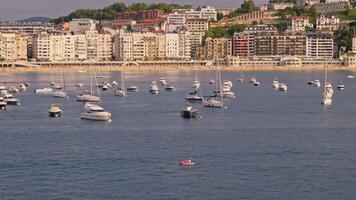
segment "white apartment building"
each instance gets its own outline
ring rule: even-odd
[[[310,27],[314,26],[309,22],[309,17],[303,16],[296,16],[292,17],[292,31],[299,32],[304,32],[306,28],[306,27]]]
[[[352,39],[352,52],[355,53],[356,53],[356,39],[355,35]]]
[[[338,30],[340,22],[340,19],[337,17],[333,15],[329,17],[326,17],[325,15],[321,15],[317,17],[316,22],[316,29],[319,31],[326,30],[333,31]]]
[[[166,57],[169,58],[178,58],[179,56],[179,34],[177,33],[168,33],[165,35],[166,45]]]
[[[2,33],[0,31],[0,58],[4,59],[6,61],[10,61],[27,60],[27,39],[28,39],[27,35],[12,32]]]
[[[201,10],[193,10],[185,11],[184,13],[186,17],[186,19],[205,19],[210,20],[212,19],[217,20],[217,12],[214,7],[209,7],[209,6],[205,8],[201,8]]]
[[[89,60],[102,61],[111,60],[112,54],[112,42],[111,35],[106,33],[99,33],[96,31],[88,31],[84,34],[74,34],[64,33],[51,33],[53,34],[43,33],[38,34],[32,39],[33,58],[34,58],[40,61],[80,61]]]
[[[92,19],[83,18],[79,18],[77,19],[71,19],[73,20],[69,22],[69,31],[74,33],[79,32],[92,31],[96,30],[96,28],[95,21]]]
[[[306,45],[307,51],[307,57],[324,58],[333,58],[334,52],[333,44],[334,44],[333,40],[332,35],[321,33],[322,34],[316,33],[312,34],[307,35],[307,41]]]
[[[126,33],[122,32],[115,36],[114,37],[114,42],[113,47],[114,45],[113,51],[113,55],[116,60],[126,61],[131,60],[133,60],[133,38],[132,33]]]

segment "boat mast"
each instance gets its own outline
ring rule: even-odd
[[[124,91],[125,90],[124,81],[124,76],[123,78],[124,74],[122,70],[121,73],[121,87]]]
[[[92,81],[93,77],[93,73],[91,70],[91,75],[90,88],[90,94],[93,95],[93,88],[92,90],[93,83],[93,79]]]
[[[98,84],[97,77],[95,73],[95,79],[97,91],[98,96],[100,97],[99,89]]]
[[[222,105],[224,105],[223,98],[223,93],[224,95],[222,87],[221,73],[220,70],[219,61],[217,60],[218,63],[217,64],[218,68],[217,66],[218,70],[219,81],[220,93],[221,101]]]

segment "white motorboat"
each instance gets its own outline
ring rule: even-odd
[[[337,89],[340,90],[344,90],[345,89],[345,85],[341,82],[339,82],[338,86],[337,84]]]
[[[23,83],[21,83],[18,87],[19,91],[22,92],[26,92],[27,88],[27,86]]]
[[[105,83],[102,87],[102,90],[105,91],[109,89],[109,86],[106,84]]]
[[[354,79],[356,77],[352,75],[347,75],[347,78],[350,79]]]
[[[156,82],[154,80],[152,83],[151,81],[150,88],[150,93],[153,94],[158,94],[159,93],[159,89]]]
[[[88,110],[95,111],[104,111],[104,108],[96,104],[91,103],[87,102],[86,104],[85,102],[84,109],[88,111]]]
[[[184,118],[196,118],[198,115],[197,109],[194,108],[190,105],[189,104],[186,108],[181,111],[181,116]]]
[[[225,86],[229,86],[231,90],[232,86],[233,88],[233,83],[232,82],[227,80],[226,82],[225,80],[223,85]]]
[[[127,96],[125,90],[123,88],[119,88],[115,91],[115,95],[118,96],[123,97]]]
[[[250,83],[254,84],[257,80],[256,79],[255,77],[251,77],[250,79]]]
[[[314,80],[313,86],[314,84],[314,86],[319,88],[320,86],[321,88],[321,84],[320,80]]]
[[[85,110],[87,111],[81,114],[81,119],[91,120],[98,121],[111,121],[111,113],[107,112],[103,110],[94,110],[88,109],[90,110]]]
[[[260,82],[257,81],[252,84],[255,86],[260,86]]]
[[[81,83],[77,83],[76,86],[79,87],[83,87],[83,84]]]
[[[49,116],[52,117],[60,117],[62,112],[61,107],[59,104],[52,104],[49,109],[48,112],[49,112]]]
[[[0,110],[5,110],[7,105],[7,103],[2,96],[1,98],[0,96]]]
[[[15,87],[11,86],[7,86],[7,91],[10,93],[18,93],[19,91],[19,89]]]
[[[20,105],[20,101],[11,94],[7,93],[5,94],[2,95],[2,96],[4,100],[7,104],[8,105]]]
[[[160,80],[161,85],[166,86],[167,84],[166,80],[164,79],[166,78],[161,77]]]
[[[52,95],[54,90],[53,88],[40,88],[42,89],[37,89],[33,91],[38,94],[48,95]]]
[[[287,85],[284,83],[279,83],[278,88],[279,92],[280,91],[286,92],[288,89]]]
[[[53,81],[51,82],[50,83],[51,88],[52,87],[56,85],[57,84]]]
[[[228,92],[223,91],[223,97],[226,98],[236,98],[235,93],[232,91],[226,91]],[[218,96],[220,96],[220,93],[217,93]]]
[[[118,84],[118,82],[116,81],[112,81],[112,85],[117,86]]]
[[[272,88],[277,89],[278,89],[279,85],[279,81],[276,79],[275,78],[272,82]]]
[[[209,81],[210,86],[211,85],[215,84],[215,80],[213,79]]]
[[[68,96],[66,92],[62,91],[54,91],[52,95],[53,97],[60,98],[68,98]]]
[[[2,85],[0,85],[0,91],[2,91],[7,90],[6,86]]]

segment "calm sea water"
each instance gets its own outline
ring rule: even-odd
[[[127,85],[137,85],[141,90],[137,93],[129,93],[127,99],[113,96],[113,90],[101,93],[103,101],[102,106],[114,115],[111,123],[87,121],[79,119],[84,106],[75,100],[75,84],[79,82],[89,85],[89,73],[66,73],[65,77],[69,87],[70,99],[58,99],[34,94],[33,89],[48,86],[50,81],[60,81],[61,73],[31,73],[9,74],[0,74],[0,81],[27,81],[31,83],[27,93],[16,94],[22,101],[21,107],[8,107],[8,111],[0,112],[0,199],[10,200],[65,199],[87,200],[102,199],[254,199],[356,199],[356,80],[344,78],[350,72],[331,72],[330,76],[335,86],[342,79],[347,89],[334,92],[334,104],[327,109],[319,104],[322,90],[305,84],[308,79],[322,79],[322,72],[244,72],[245,81],[242,85],[234,81],[240,77],[240,73],[223,72],[223,78],[233,80],[237,98],[226,100],[227,110],[206,108],[199,104],[195,104],[203,119],[187,120],[180,117],[179,112],[185,105],[184,98],[191,88],[193,73],[127,73]],[[172,93],[161,90],[160,95],[150,95],[148,91],[150,81],[157,80],[163,76],[178,89]],[[200,76],[205,95],[215,87],[207,83],[215,77],[214,72],[201,72]],[[57,119],[49,118],[47,111],[50,103],[61,103],[63,111],[62,117]],[[273,90],[271,84],[274,77],[287,83],[289,91],[284,93]],[[182,168],[176,163],[191,156],[198,164],[192,168]],[[261,83],[260,87],[251,86],[247,80],[254,75]],[[119,80],[119,73],[106,73],[108,81]]]

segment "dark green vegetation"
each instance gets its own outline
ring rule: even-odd
[[[256,7],[253,0],[245,0],[244,3],[241,4],[241,8],[236,9],[235,11],[228,16],[230,18],[242,15],[246,13],[252,12],[256,10]]]
[[[51,20],[50,18],[44,17],[32,17],[25,19],[17,21],[20,22],[31,23],[31,22],[46,23],[50,22]]]
[[[111,20],[117,18],[118,14],[118,13],[128,11],[139,11],[153,9],[157,9],[161,10],[165,12],[170,12],[174,9],[190,8],[188,7],[190,6],[183,6],[176,4],[170,4],[160,3],[154,4],[136,3],[132,4],[129,6],[123,3],[116,3],[101,9],[79,9],[73,12],[66,16],[63,16],[53,20],[54,23],[67,22],[73,19],[74,18],[90,18],[98,20]]]
[[[352,37],[354,37],[356,33],[356,25],[355,25],[346,30],[339,30],[334,33],[336,37],[340,39],[340,44],[342,47],[346,47],[346,50],[351,50],[352,42]]]
[[[205,33],[205,38],[209,38],[207,37],[214,38],[230,37],[236,32],[241,32],[245,29],[246,25],[240,24],[236,24],[238,25],[222,26],[211,28]]]
[[[356,20],[356,9],[349,9],[349,10],[338,12],[337,14],[340,18],[342,20]]]

